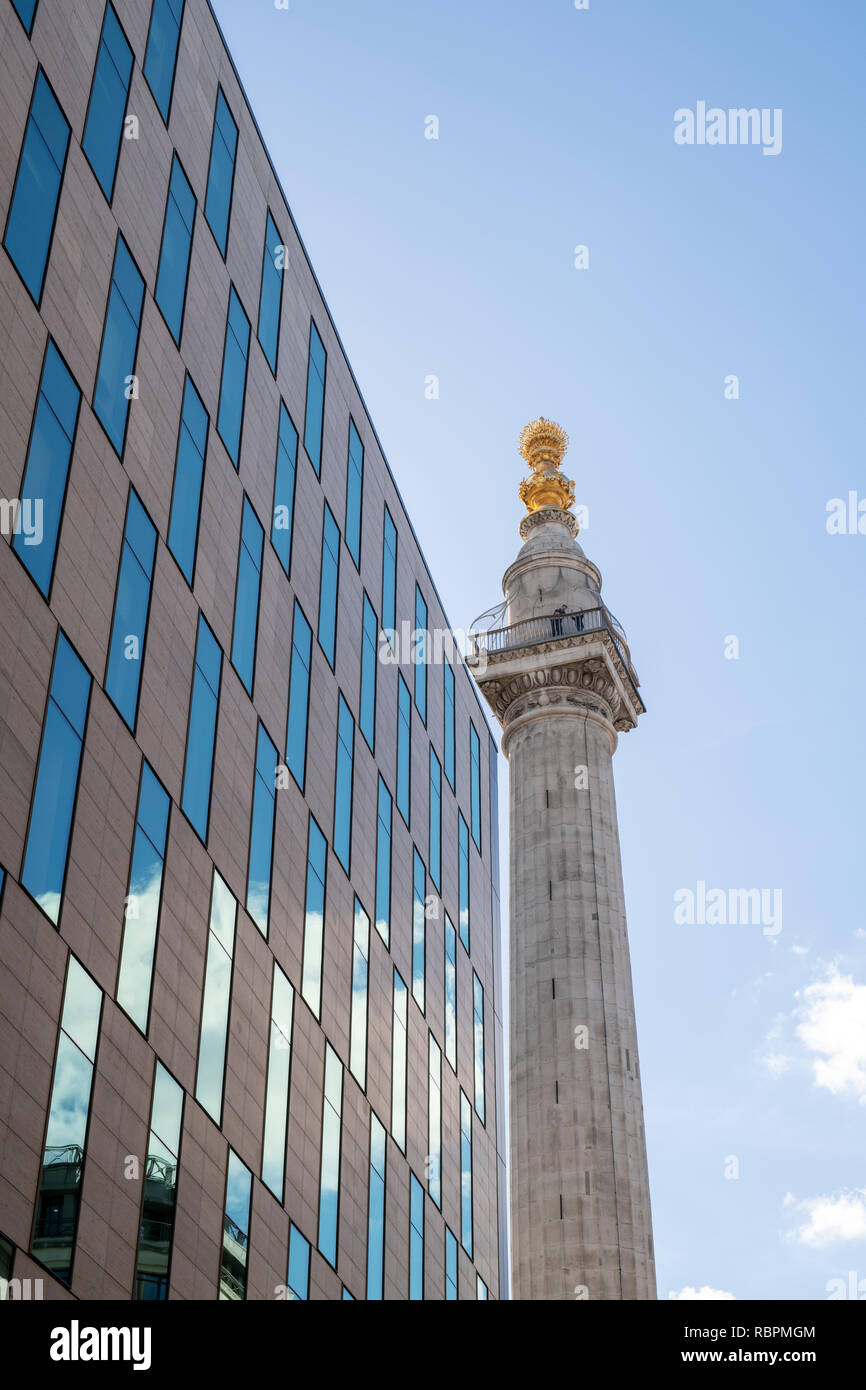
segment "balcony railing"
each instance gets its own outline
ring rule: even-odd
[[[593,609],[534,617],[509,626],[488,631],[471,633],[469,637],[469,663],[482,657],[537,644],[567,638],[575,634],[604,630],[609,632],[621,657],[632,676],[633,670],[621,627],[605,607]]]

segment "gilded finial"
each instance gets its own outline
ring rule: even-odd
[[[567,433],[556,423],[542,417],[525,426],[520,437],[520,452],[532,470],[531,474],[520,482],[519,495],[530,514],[545,508],[554,507],[568,512],[574,503],[574,482],[561,474],[560,465],[569,444]]]

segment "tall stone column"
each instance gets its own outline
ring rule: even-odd
[[[540,419],[523,431],[521,450],[533,470],[519,490],[528,510],[519,529],[525,544],[502,580],[508,609],[500,628],[476,635],[474,666],[478,683],[503,728],[502,747],[510,768],[510,1035],[511,1201],[514,1297],[520,1299],[654,1299],[656,1292],[650,1205],[638,1055],[612,766],[619,733],[633,728],[644,709],[625,637],[601,600],[601,575],[576,541],[578,525],[572,512],[573,484],[558,471],[568,440],[554,423]]]

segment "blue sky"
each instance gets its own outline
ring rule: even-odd
[[[268,0],[215,0],[216,11],[453,625],[461,628],[500,598],[500,576],[518,549],[519,430],[541,413],[561,422],[573,441],[564,465],[590,518],[581,542],[605,575],[604,597],[627,631],[649,713],[619,745],[615,768],[638,1019],[660,1294],[706,1288],[744,1298],[827,1298],[829,1280],[866,1279],[866,952],[863,701],[866,534],[829,535],[827,502],[866,494],[862,425],[864,173],[861,84],[866,8],[852,0],[654,0],[591,0],[588,12],[565,0],[449,0],[418,6],[387,0],[295,0],[282,12]],[[782,151],[773,158],[756,146],[677,146],[673,112],[697,105],[782,109]],[[782,931],[770,936],[758,925],[680,925],[673,920],[675,891],[708,887],[782,890]],[[424,399],[427,375],[439,376],[439,400]],[[739,400],[724,398],[727,375],[739,377]],[[439,117],[439,140],[424,139],[427,116]],[[589,247],[589,268],[574,268],[575,246]],[[729,636],[739,639],[738,659],[724,657]]]

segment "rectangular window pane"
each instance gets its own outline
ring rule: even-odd
[[[457,1042],[457,957],[455,928],[446,912],[444,934],[445,974],[445,1056],[456,1072]]]
[[[183,1111],[184,1091],[157,1059],[146,1161],[146,1169],[133,1298],[137,1300],[164,1301],[168,1296],[168,1277],[175,1216],[177,1179]]]
[[[407,1075],[407,1025],[408,993],[404,982],[395,967],[393,985],[392,1055],[392,1104],[391,1135],[398,1146],[405,1154],[406,1146],[406,1097]]]
[[[180,30],[184,8],[184,0],[154,0],[143,69],[144,74],[164,121],[168,123],[174,80]]]
[[[219,1294],[220,1300],[243,1301],[246,1296],[252,1187],[252,1175],[233,1150],[229,1150],[223,1231]]]
[[[258,338],[273,373],[276,374],[284,269],[286,249],[282,242],[270,211],[267,215],[262,267],[258,327]]]
[[[311,655],[311,629],[296,599],[294,607],[292,653],[289,686],[289,703],[287,733],[286,763],[302,792],[305,784],[306,755]]]
[[[4,246],[36,304],[40,302],[54,229],[69,142],[70,127],[41,69],[36,78],[4,238]]]
[[[371,1111],[370,1122],[370,1156],[366,1301],[382,1300],[383,1296],[384,1245],[385,1192],[386,1180],[386,1131],[376,1116]]]
[[[319,1019],[321,1010],[322,969],[324,937],[324,922],[326,887],[327,841],[311,814],[309,822],[302,974],[302,994],[315,1016]]]
[[[428,1190],[433,1201],[441,1210],[441,1140],[442,1118],[441,1083],[442,1059],[441,1051],[431,1032],[429,1038],[428,1126]]]
[[[69,1283],[79,1209],[94,1066],[103,994],[71,954],[68,965],[43,1156],[31,1252],[57,1279]]]
[[[104,689],[133,733],[137,715],[142,665],[144,659],[157,535],[156,529],[141,504],[134,490],[130,488]]]
[[[321,569],[318,626],[318,641],[332,669],[335,663],[338,590],[339,578],[339,530],[329,507],[326,502],[324,506],[321,557]]]
[[[484,991],[478,976],[473,971],[473,990],[474,1074],[475,1106],[476,1111],[483,1124],[485,1121],[485,1067],[484,1044]]]
[[[429,839],[428,853],[430,876],[437,890],[441,892],[441,766],[431,744],[429,755]]]
[[[163,230],[155,293],[154,297],[176,343],[180,343],[185,303],[196,207],[196,198],[175,153],[173,160]]]
[[[57,638],[48,703],[44,723],[21,879],[21,883],[54,924],[58,923],[63,890],[91,684],[91,677],[61,631]]]
[[[112,5],[107,4],[82,141],[82,148],[109,203],[112,199],[133,64],[133,53]]]
[[[237,906],[235,899],[219,874],[214,869],[212,892],[196,1083],[196,1098],[219,1126],[222,1118],[223,1088],[228,1030]]]
[[[279,966],[274,962],[271,1009],[269,1048],[261,1177],[279,1202],[283,1202],[287,1133],[289,1110],[289,1093],[294,993],[293,987]]]
[[[416,584],[415,614],[415,628],[413,645],[414,653],[414,692],[415,704],[422,720],[426,725],[427,711],[427,674],[428,634],[427,630],[428,614],[427,605],[421,594],[420,588]]]
[[[265,937],[268,933],[274,834],[276,785],[278,760],[276,748],[260,722],[258,729],[254,780],[247,890],[247,910]]]
[[[272,543],[286,574],[290,574],[295,494],[298,433],[285,406],[281,401],[276,464],[272,530],[271,535]]]
[[[410,1173],[410,1249],[409,1272],[409,1301],[423,1300],[424,1296],[424,1189],[414,1174]]]
[[[147,1031],[153,967],[161,902],[170,799],[147,762],[143,760],[137,811],[135,834],[125,912],[123,938],[116,1001],[143,1032]]]
[[[469,835],[468,828],[462,814],[458,810],[458,898],[460,939],[468,953],[470,949],[470,874]]]
[[[415,849],[413,855],[413,938],[412,961],[412,993],[423,1013],[425,1004],[425,958],[426,954],[425,939],[425,904],[426,876],[423,861]]]
[[[443,663],[444,679],[444,766],[445,774],[453,791],[455,787],[455,690],[453,670],[447,661]]]
[[[32,29],[37,7],[38,0],[12,0],[13,5],[28,35],[32,34]]]
[[[354,719],[341,693],[339,701],[336,758],[333,840],[334,852],[348,876],[350,871],[352,828],[354,735]]]
[[[450,1229],[446,1227],[445,1234],[445,1270],[446,1290],[445,1295],[446,1301],[456,1301],[458,1297],[458,1264],[457,1241]]]
[[[70,461],[78,418],[81,393],[50,337],[46,350],[17,515],[14,527],[13,548],[46,598],[50,593],[68,478]]]
[[[362,1089],[366,1089],[368,1005],[369,941],[370,920],[356,896],[354,902],[354,927],[349,1068]]]
[[[168,540],[168,545],[188,583],[192,588],[199,530],[200,508],[209,423],[209,417],[189,374],[186,375],[177,451]]]
[[[460,1097],[461,1111],[461,1241],[468,1255],[472,1258],[473,1236],[472,1183],[472,1109],[468,1099],[461,1089]]]
[[[476,1296],[478,1301],[486,1301],[488,1298],[488,1290],[480,1275],[476,1275]]]
[[[357,568],[360,568],[361,527],[364,461],[364,449],[354,423],[350,416],[347,470],[347,479],[345,533],[346,544]]]
[[[378,653],[378,623],[374,610],[365,592],[363,600],[360,709],[359,726],[371,752],[375,752],[375,727]]]
[[[221,88],[218,88],[212,140],[205,208],[205,216],[224,258],[226,254],[238,135],[238,130]]]
[[[471,721],[469,727],[470,735],[470,772],[472,836],[477,847],[481,852],[481,805],[480,782],[480,748],[478,735]]]
[[[310,1244],[295,1226],[291,1224],[290,1229],[288,1273],[288,1298],[293,1301],[308,1299],[309,1285]]]
[[[392,807],[391,797],[383,780],[380,775],[378,782],[375,921],[377,930],[386,946],[389,946],[390,936],[391,866],[391,841]]]
[[[182,799],[182,809],[202,840],[206,842],[209,818],[214,751],[222,661],[222,652],[204,618],[200,614],[199,621],[195,665],[191,698]]]
[[[327,356],[322,341],[314,323],[311,318],[310,329],[305,418],[304,447],[317,475],[321,475],[321,456],[323,429],[326,371]]]
[[[122,456],[126,433],[129,404],[134,386],[133,380],[144,292],[144,282],[122,237],[118,235],[93,402],[93,408],[118,455]]]
[[[397,764],[397,788],[396,801],[397,807],[408,829],[410,821],[411,737],[411,697],[402,676],[398,676]]]
[[[238,469],[245,395],[250,329],[250,324],[233,285],[231,289],[225,339],[217,428],[234,466]]]
[[[341,1123],[343,1080],[343,1069],[336,1052],[326,1043],[321,1159],[318,1246],[320,1252],[332,1265],[336,1267],[341,1145]]]
[[[397,531],[387,506],[384,511],[383,551],[382,609],[381,621],[384,632],[394,635],[396,629],[396,584],[397,562]]]
[[[248,693],[252,694],[254,676],[256,641],[257,637],[263,540],[263,530],[247,497],[244,497],[233,628],[232,663]]]

